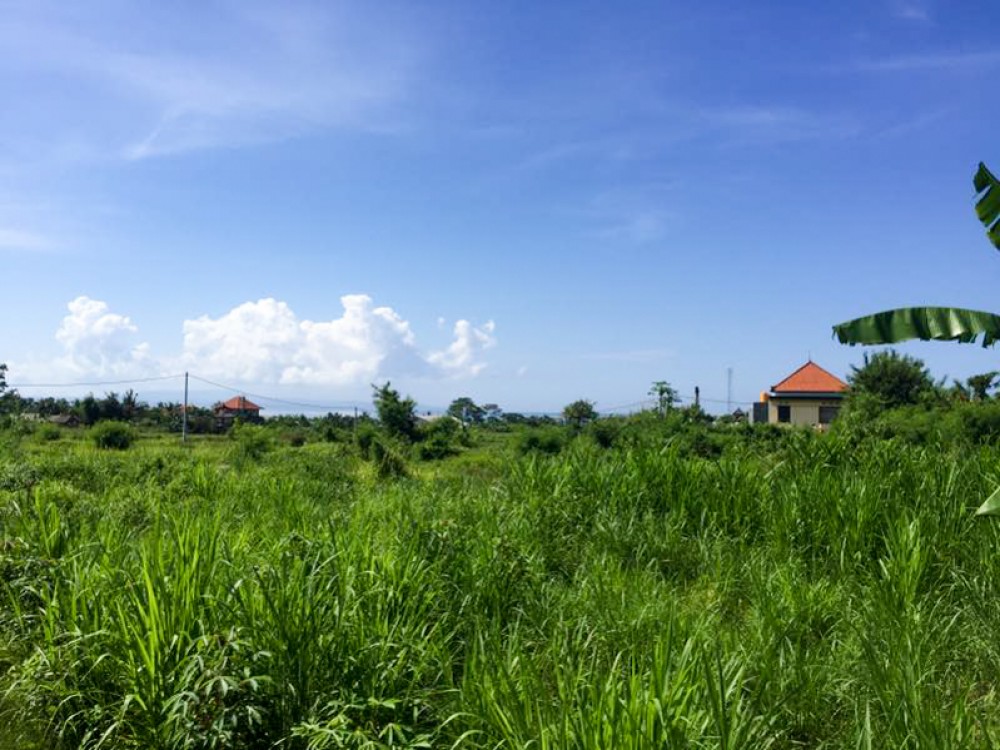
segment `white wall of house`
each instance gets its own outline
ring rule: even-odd
[[[779,407],[786,406],[790,408],[790,419],[787,423],[792,425],[805,426],[814,426],[822,424],[820,418],[820,407],[832,407],[836,408],[841,406],[841,399],[784,399],[780,397],[772,397],[768,402],[768,422],[772,424],[779,424]]]

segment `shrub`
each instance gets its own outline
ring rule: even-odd
[[[619,418],[607,418],[594,421],[588,425],[586,431],[599,446],[606,449],[612,447],[618,439],[622,429],[623,420]]]
[[[355,440],[360,456],[366,460],[370,460],[372,456],[372,446],[378,439],[378,431],[372,423],[366,422],[358,425],[355,435]]]
[[[37,426],[34,432],[34,438],[37,442],[44,443],[61,439],[61,430],[55,425],[50,423],[44,422]]]
[[[397,449],[385,440],[376,438],[371,444],[370,453],[375,466],[378,477],[382,479],[401,478],[409,475],[405,459]]]
[[[257,425],[241,423],[236,423],[228,435],[233,442],[231,453],[234,460],[238,462],[247,461],[256,461],[271,449],[271,439],[263,427]]]
[[[551,455],[558,454],[566,446],[567,438],[565,430],[555,427],[539,428],[527,430],[517,437],[516,448],[518,452],[523,455],[531,453],[541,453]]]
[[[418,457],[423,460],[438,460],[458,453],[455,443],[460,437],[462,429],[459,423],[451,417],[443,417],[421,426],[419,437],[421,441],[417,449]]]
[[[89,434],[96,447],[100,449],[125,450],[129,448],[136,438],[135,430],[127,423],[116,421],[102,421],[93,426],[90,430]]]

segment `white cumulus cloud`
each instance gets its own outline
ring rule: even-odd
[[[148,373],[153,362],[150,356],[148,344],[136,341],[138,329],[129,317],[111,312],[108,303],[81,295],[68,304],[69,315],[65,316],[56,334],[56,338],[63,348],[63,355],[55,361],[58,368],[79,375],[130,377]]]
[[[447,349],[429,354],[428,361],[448,372],[458,375],[477,375],[486,365],[480,360],[480,356],[483,351],[494,346],[496,342],[494,335],[495,325],[493,321],[489,321],[479,329],[466,320],[458,320],[453,329],[454,340]]]
[[[326,321],[300,320],[287,303],[269,298],[242,304],[217,318],[206,316],[184,322],[184,362],[193,370],[211,377],[266,383],[313,385],[342,385],[369,382],[382,376],[476,375],[485,365],[478,356],[495,343],[492,321],[478,330],[465,320],[454,325],[455,340],[446,350],[423,355],[418,348],[410,324],[389,306],[376,307],[369,295],[344,295],[340,301],[344,311],[340,317]]]

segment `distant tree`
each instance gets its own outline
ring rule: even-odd
[[[647,395],[654,396],[657,400],[657,411],[662,415],[664,415],[673,408],[674,404],[679,401],[679,396],[677,391],[666,381],[654,381]]]
[[[996,371],[991,371],[985,373],[974,375],[966,379],[966,385],[973,401],[983,401],[989,399],[989,392],[995,385],[1000,372]]]
[[[595,403],[582,399],[572,402],[563,409],[563,417],[566,422],[575,428],[580,429],[588,423],[596,419],[598,415],[595,409]]]
[[[133,389],[128,389],[125,393],[122,399],[122,415],[125,420],[133,420],[137,415],[139,405],[137,395]]]
[[[123,405],[117,393],[112,391],[105,394],[104,398],[100,400],[99,404],[100,410],[100,419],[110,421],[119,421],[123,419],[124,413]]]
[[[75,402],[74,409],[83,424],[87,426],[95,424],[101,417],[101,405],[92,393]]]
[[[853,366],[847,381],[851,387],[851,398],[855,400],[859,398],[874,402],[878,408],[887,409],[918,403],[924,398],[934,392],[935,384],[922,360],[902,354],[891,349],[864,356],[864,363],[861,367]]]
[[[17,392],[9,389],[6,379],[7,369],[6,363],[0,363],[0,414],[5,414],[16,410],[15,403],[17,400]]]
[[[483,404],[481,407],[484,413],[484,420],[487,422],[498,422],[504,419],[504,415],[503,411],[498,405],[493,403]]]
[[[415,439],[417,435],[417,423],[415,411],[415,401],[411,398],[401,398],[399,392],[391,388],[390,381],[380,387],[372,384],[374,405],[380,422],[384,431],[391,436],[411,440]]]
[[[471,398],[463,396],[455,399],[449,406],[446,413],[450,416],[460,421],[464,424],[472,423],[478,424],[484,421],[486,413],[484,408],[476,404]]]

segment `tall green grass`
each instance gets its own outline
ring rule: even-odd
[[[368,748],[391,747],[538,748],[992,748],[998,731],[1000,576],[998,527],[971,514],[998,474],[1000,452],[796,434],[766,445],[733,444],[717,459],[702,458],[671,441],[633,440],[607,450],[582,438],[556,456],[515,450],[475,472],[460,457],[425,477],[375,472],[337,444],[238,452],[222,441],[209,451],[142,445],[123,455],[52,443],[0,459],[0,748]]]

